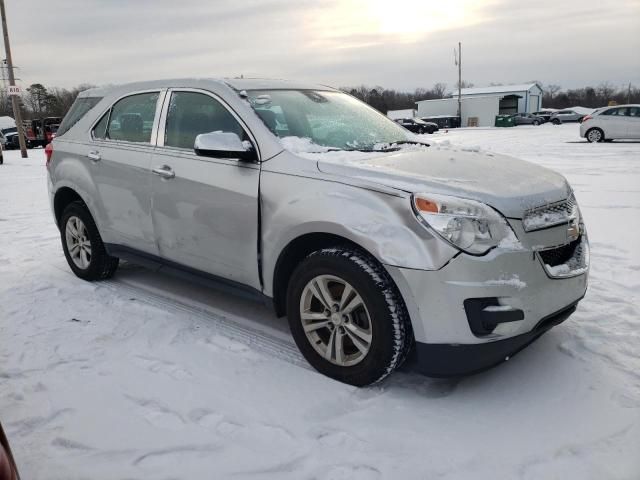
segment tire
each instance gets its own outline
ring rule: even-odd
[[[384,268],[369,254],[350,247],[338,247],[319,250],[306,257],[296,268],[291,277],[287,293],[287,309],[290,328],[296,344],[307,361],[319,372],[336,380],[356,386],[366,386],[380,381],[401,365],[414,343],[409,317],[399,291]],[[319,299],[322,294],[331,296],[328,303]],[[352,288],[343,300],[347,286]],[[308,313],[303,321],[302,309]],[[338,343],[342,346],[340,356],[337,347]],[[330,310],[323,305],[331,302]],[[352,305],[358,305],[350,311]]]
[[[534,120],[532,123],[532,125],[537,126],[541,125],[539,124],[541,123],[537,120]]]
[[[552,124],[556,125],[560,125],[561,123],[562,122],[558,119],[553,119],[552,122]]]
[[[604,133],[601,129],[597,128],[591,128],[586,132],[585,137],[590,143],[596,143],[604,141]]]
[[[95,223],[85,204],[79,201],[71,203],[64,209],[60,223],[61,240],[65,256],[70,267],[74,274],[80,278],[90,281],[101,280],[112,277],[118,267],[119,259],[108,255]]]

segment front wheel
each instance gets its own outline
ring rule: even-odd
[[[558,119],[553,119],[552,122],[553,125],[560,125],[561,123],[562,122]]]
[[[411,327],[404,303],[395,285],[385,270],[374,258],[363,252],[346,247],[319,250],[311,254],[298,265],[291,278],[287,294],[287,309],[290,328],[296,344],[309,363],[318,371],[339,381],[357,386],[365,386],[381,380],[401,365],[412,345]]]
[[[60,223],[61,238],[65,256],[70,267],[76,276],[89,281],[106,279],[111,277],[116,271],[119,259],[108,255],[96,225],[89,211],[83,202],[77,201],[69,204],[63,212]]]
[[[587,140],[591,143],[593,143],[602,142],[604,139],[604,135],[602,131],[598,128],[591,128],[591,129],[587,131],[586,136]]]
[[[541,123],[537,120],[535,120],[531,123],[535,126],[539,126],[540,124]]]

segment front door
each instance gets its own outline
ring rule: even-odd
[[[260,289],[258,269],[258,189],[260,173],[260,163],[249,163],[236,159],[203,157],[196,155],[193,148],[197,134],[220,131],[236,133],[243,140],[252,141],[246,128],[217,97],[207,92],[192,90],[172,90],[161,115],[163,125],[159,130],[158,147],[152,159],[152,217],[156,240],[161,257],[188,267]]]

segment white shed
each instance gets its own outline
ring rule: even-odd
[[[512,85],[462,89],[461,95],[462,111],[461,126],[493,126],[495,122],[495,116],[499,114],[531,113],[541,109],[542,89],[537,83],[522,85]],[[451,116],[457,116],[458,99],[455,95],[449,98],[434,100],[425,100],[416,102],[418,109],[417,117],[429,117],[446,115]]]
[[[507,85],[484,87],[463,88],[461,92],[462,97],[489,96],[496,96],[500,97],[500,106],[501,114],[518,113],[532,113],[541,109],[542,96],[543,90],[536,82],[527,84]]]

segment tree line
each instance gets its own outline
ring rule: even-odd
[[[615,87],[606,82],[594,87],[590,86],[572,89],[563,89],[557,84],[541,85],[543,89],[542,107],[560,109],[578,106],[594,108],[611,104],[640,103],[640,88],[632,85],[625,87]],[[454,85],[453,92],[448,90],[447,85],[439,82],[434,84],[431,88],[419,88],[409,92],[385,88],[380,86],[370,87],[363,85],[356,87],[346,87],[341,89],[360,99],[381,112],[385,113],[389,110],[411,109],[415,108],[415,102],[422,100],[437,99],[455,96],[458,86]],[[89,84],[83,84],[70,89],[51,87],[47,88],[43,84],[35,83],[26,88],[21,98],[22,115],[26,119],[35,119],[47,117],[63,117],[69,109],[79,93],[94,86]],[[3,90],[0,94],[0,116],[13,116],[10,100]],[[462,88],[472,87],[473,83],[462,81]],[[495,83],[491,86],[501,85]]]
[[[54,87],[48,88],[39,83],[35,83],[26,88],[20,99],[21,111],[24,119],[38,119],[48,117],[63,117],[68,111],[80,92],[93,87],[93,85],[83,84],[70,89]],[[13,112],[11,102],[6,92],[2,91],[0,94],[0,116],[9,116],[13,117]]]
[[[569,89],[562,89],[560,85],[550,84],[545,86],[541,82],[537,82],[543,89],[543,97],[542,102],[543,108],[550,108],[561,109],[579,106],[591,108],[596,108],[613,104],[640,103],[640,88],[631,85],[626,87],[615,87],[606,82],[594,87],[590,86],[581,88]],[[410,92],[387,89],[381,86],[371,87],[363,86],[342,88],[342,90],[358,98],[383,113],[390,110],[413,109],[416,101],[445,98],[456,96],[458,87],[456,83],[453,92],[449,91],[445,83],[436,83],[431,89],[419,88]],[[473,83],[462,81],[462,88],[474,87]],[[489,86],[498,86],[503,84],[493,83]]]

